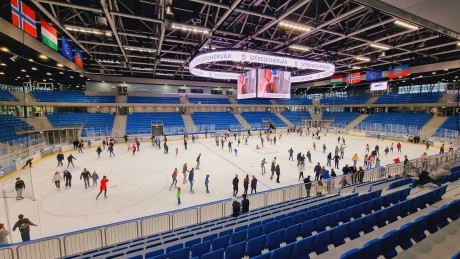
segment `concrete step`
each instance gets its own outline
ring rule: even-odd
[[[50,130],[54,128],[46,116],[42,116],[44,117],[39,117],[23,118],[19,118],[22,120],[32,126],[35,130],[39,131]]]
[[[281,120],[289,126],[292,127],[290,126],[294,126],[294,124],[292,123],[285,117],[281,114],[276,114]]]
[[[11,92],[12,95],[16,97],[19,101],[20,102],[33,102],[36,100],[29,94],[31,93],[17,92]]]
[[[240,123],[245,129],[250,129],[250,126],[248,122],[247,124],[247,121],[240,115],[242,114],[234,114],[234,115]]]
[[[372,97],[365,103],[368,104],[374,104],[375,102],[379,97],[380,96],[374,96],[376,97]]]
[[[444,94],[438,101],[438,103],[454,103],[458,102],[458,94]]]
[[[114,136],[118,136],[120,137],[125,135],[126,131],[127,115],[116,115],[115,117],[112,134]]]
[[[359,116],[344,128],[347,130],[350,130],[354,128],[361,122],[370,115],[368,114],[362,114]]]
[[[447,119],[447,117],[445,117],[433,116],[422,128],[419,133],[420,136],[425,137],[431,137],[437,130]]]

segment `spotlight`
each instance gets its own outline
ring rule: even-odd
[[[16,62],[16,61],[18,57],[17,55],[13,55],[10,59],[11,60],[14,62]]]

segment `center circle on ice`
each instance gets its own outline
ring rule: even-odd
[[[79,174],[75,173],[72,182],[72,186],[70,190],[63,188],[61,191],[51,192],[42,199],[40,203],[41,210],[47,214],[63,217],[82,217],[107,213],[123,213],[131,207],[139,205],[142,206],[148,206],[157,194],[167,190],[168,180],[168,176],[152,168],[153,169],[127,169],[111,170],[106,173],[110,181],[108,185],[107,195],[109,199],[104,199],[102,194],[97,202],[95,198],[99,192],[99,186],[85,189],[83,183],[79,178]],[[118,180],[117,174],[130,174],[129,181],[125,178]],[[73,205],[70,206],[62,206],[62,200],[67,201]],[[156,178],[151,178],[153,173]],[[144,184],[137,184],[140,182]]]

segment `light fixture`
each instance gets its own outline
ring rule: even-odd
[[[35,71],[39,70],[35,67],[32,67],[31,70]]]
[[[34,62],[34,60],[30,58],[27,60],[30,62]]]
[[[361,56],[358,56],[354,59],[362,61],[370,62],[370,58]]]
[[[288,47],[291,48],[289,49],[304,51],[308,51],[311,49],[309,48],[304,46],[298,45],[292,45]]]
[[[6,63],[0,63],[0,66],[7,66]]]
[[[68,31],[72,31],[84,33],[88,34],[101,35],[111,37],[112,35],[112,33],[108,31],[94,28],[88,28],[72,26],[73,27],[66,25],[66,27],[65,27]]]
[[[28,72],[24,69],[19,70],[22,72]]]
[[[47,72],[46,75],[50,76],[53,75],[49,72]]]
[[[391,48],[385,45],[377,44],[372,43],[372,44],[369,45],[370,47],[383,50],[388,50]]]
[[[69,77],[72,79],[75,77],[71,76]]]
[[[124,49],[128,50],[133,51],[145,52],[152,53],[156,52],[156,49],[149,48],[135,47],[129,47],[125,46]]]
[[[10,57],[10,61],[11,59],[14,63],[17,59],[19,57],[16,55],[12,55],[14,56]]]
[[[43,82],[46,82],[46,79],[43,79]]]
[[[59,63],[58,62],[56,66],[61,68],[65,66]]]
[[[0,50],[4,52],[9,52],[9,49],[5,47],[2,47]]]
[[[156,73],[156,75],[161,76],[175,76],[173,74],[165,73]]]
[[[46,55],[42,54],[41,55],[40,53],[39,58],[43,60],[47,60],[48,58]]]
[[[139,71],[153,71],[153,68],[139,67],[133,67],[130,69],[134,70]]]
[[[121,62],[117,60],[110,60],[102,59],[98,59],[97,61],[102,63],[113,64],[121,64]]]
[[[28,75],[24,76],[27,78],[30,78],[30,76]]]
[[[79,76],[81,77],[85,77],[84,76],[80,74]]]
[[[162,57],[161,62],[173,63],[177,63],[181,64],[185,62],[185,60],[171,59],[163,58]]]
[[[281,22],[280,21],[279,25],[288,29],[300,31],[306,32],[310,32],[312,29],[310,27],[294,23],[288,22],[283,22],[285,21]]]
[[[394,22],[396,25],[409,29],[414,30],[418,30],[419,28],[419,27],[405,22],[398,20]]]
[[[358,70],[363,68],[360,66],[352,66],[352,69],[358,69]]]
[[[419,78],[422,78],[423,76],[424,75],[420,75]]]
[[[61,70],[59,73],[60,74],[64,74]]]
[[[435,75],[436,73],[437,72],[432,72],[432,75]]]
[[[460,47],[460,42],[456,44],[458,45],[456,46]]]
[[[209,29],[205,28],[193,27],[194,26],[182,25],[175,24],[171,26],[173,27],[171,28],[176,29],[186,31],[198,33],[207,34],[209,33]]]
[[[4,72],[0,72],[0,75],[4,75],[5,73]]]

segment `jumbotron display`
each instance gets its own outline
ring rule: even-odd
[[[283,71],[267,69],[258,69],[257,72],[258,76],[257,77],[257,82],[258,86],[257,97],[264,98],[290,98],[291,86],[291,73],[287,71]]]
[[[241,74],[240,75],[238,80],[237,89],[238,90],[237,95],[237,99],[239,99],[256,98],[257,96],[257,79],[256,81],[257,71],[255,70],[250,70],[252,71],[247,71]]]

